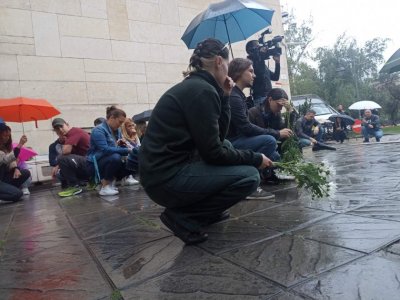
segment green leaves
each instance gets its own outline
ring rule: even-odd
[[[318,164],[309,162],[299,161],[293,161],[291,162],[274,162],[274,166],[275,166],[281,169],[285,172],[295,177],[299,188],[304,188],[308,189],[311,193],[313,199],[318,198],[329,196],[330,187],[328,178],[330,173],[330,171],[325,167],[323,163]]]
[[[298,188],[305,188],[310,191],[313,199],[329,196],[330,187],[329,178],[330,172],[323,163],[317,163],[305,162],[303,159],[302,153],[299,147],[297,139],[294,137],[289,137],[282,145],[282,162],[274,162],[273,165],[284,171],[284,172],[294,176],[298,184]]]

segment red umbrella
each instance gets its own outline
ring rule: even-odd
[[[37,128],[37,120],[47,120],[60,113],[56,108],[47,101],[43,99],[34,99],[22,97],[16,97],[18,98],[4,99],[0,99],[0,117],[4,119],[4,121],[21,123],[31,121],[35,121]]]

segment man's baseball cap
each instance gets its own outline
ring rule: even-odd
[[[55,118],[52,122],[52,126],[53,128],[62,126],[67,123],[66,122],[64,119],[60,118]]]

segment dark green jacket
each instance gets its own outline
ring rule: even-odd
[[[230,115],[229,98],[222,98],[223,92],[212,75],[205,71],[201,71],[193,74],[185,80],[171,88],[160,98],[153,111],[140,150],[139,160],[141,184],[146,188],[161,184],[172,178],[185,165],[200,158],[208,164],[217,165],[251,165],[257,167],[262,163],[262,155],[251,151],[240,151],[223,144],[229,125]]]

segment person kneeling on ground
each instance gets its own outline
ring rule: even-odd
[[[113,106],[107,108],[106,117],[106,122],[104,122],[94,128],[90,136],[90,147],[87,154],[87,159],[90,173],[101,180],[102,187],[99,194],[103,196],[110,196],[118,194],[119,192],[115,185],[115,181],[134,174],[134,171],[127,169],[123,157],[128,156],[134,150],[127,147],[126,143],[122,139],[120,127],[124,122],[126,118],[126,112]]]
[[[4,123],[0,123],[0,200],[7,201],[18,201],[23,196],[23,192],[19,188],[31,175],[29,170],[23,169],[21,170],[17,168],[17,160],[21,147],[26,143],[27,139],[25,135],[22,136],[17,146],[12,150],[11,128]]]
[[[306,112],[305,116],[299,118],[296,123],[295,128],[295,132],[299,140],[299,144],[301,148],[312,145],[314,147],[316,147],[316,144],[322,140],[322,134],[323,134],[320,123],[315,119],[316,112],[311,109]]]
[[[82,189],[80,185],[80,181],[86,181],[90,178],[86,164],[86,156],[89,146],[90,137],[87,132],[80,128],[72,127],[62,118],[55,118],[52,122],[52,126],[55,132],[59,135],[65,136],[64,142],[62,145],[62,153],[57,157],[57,161],[61,175],[66,184],[66,188],[57,194],[61,197],[67,197],[76,195],[82,192]]]
[[[230,112],[228,96],[234,83],[227,75],[229,54],[228,48],[219,41],[211,38],[198,44],[190,59],[189,69],[184,80],[170,89],[161,96],[152,113],[145,136],[142,142],[139,157],[139,171],[141,182],[146,192],[153,201],[166,208],[159,218],[177,236],[187,244],[195,244],[207,240],[207,234],[203,232],[203,227],[227,218],[229,214],[226,210],[255,191],[259,185],[260,179],[257,168],[271,167],[271,161],[265,155],[248,150],[236,150],[225,138],[228,129]]]
[[[364,143],[370,142],[369,141],[369,137],[371,136],[375,138],[378,143],[383,136],[383,132],[380,127],[380,123],[379,116],[374,114],[372,114],[371,110],[365,110],[364,113],[364,117],[362,121],[362,132],[364,139]]]

